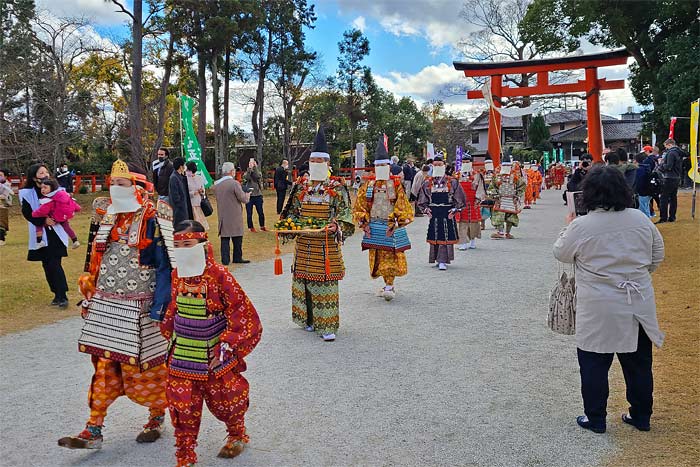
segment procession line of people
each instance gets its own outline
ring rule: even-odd
[[[256,309],[225,265],[216,262],[203,222],[182,218],[168,203],[185,191],[184,165],[178,160],[174,161],[167,196],[153,202],[154,187],[141,172],[118,159],[112,166],[109,198],[98,198],[94,201],[85,271],[77,283],[84,298],[81,305],[84,322],[78,342],[78,351],[90,355],[94,370],[88,389],[88,417],[84,431],[58,440],[59,446],[72,449],[101,449],[108,408],[122,395],[148,410],[147,420],[135,441],[148,444],[160,439],[168,409],[175,434],[177,467],[192,467],[197,461],[196,449],[203,404],[226,425],[227,439],[218,456],[228,458],[239,456],[249,441],[244,422],[249,403],[249,385],[242,373],[246,370],[245,357],[256,347],[263,331]],[[414,212],[401,171],[394,171],[384,138],[380,137],[375,151],[374,172],[362,180],[353,206],[345,180],[331,176],[327,144],[322,126],[316,136],[307,171],[295,183],[282,216],[324,227],[282,235],[296,243],[292,268],[292,321],[328,342],[334,341],[340,325],[339,281],[346,275],[341,246],[357,225],[363,231],[362,250],[368,250],[370,278],[384,280],[378,295],[388,302],[397,296],[395,280],[409,273],[405,252],[412,247],[405,228],[414,220]],[[461,250],[474,249],[488,216],[496,229],[493,239],[512,239],[512,228],[517,227],[523,202],[532,206],[540,196],[542,177],[537,163],[524,172],[519,163],[499,165],[488,184],[483,169],[475,169],[470,161],[455,175],[440,153],[434,157],[417,193],[416,208],[429,219],[426,240],[429,245],[428,261],[444,272],[455,257],[454,245]],[[34,251],[63,255],[71,236],[60,222],[45,228],[46,221],[30,224],[30,231],[48,236],[48,246]],[[45,185],[44,166],[33,168],[32,186],[20,192],[25,217],[31,222],[39,205],[37,191]],[[223,207],[226,184],[234,180],[235,167],[226,162],[221,169],[224,175],[215,185],[219,208]],[[56,297],[65,297],[66,287],[57,276],[54,280]],[[240,188],[232,202],[240,207],[250,196]],[[195,180],[189,191],[202,195],[202,188]],[[234,263],[239,257],[234,243]]]

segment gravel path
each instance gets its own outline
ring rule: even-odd
[[[485,466],[594,466],[616,449],[608,435],[594,435],[576,427],[574,419],[581,409],[574,339],[555,335],[545,327],[548,293],[557,271],[550,249],[565,215],[559,192],[547,192],[534,209],[524,213],[514,241],[494,241],[487,238],[493,231],[490,227],[475,251],[459,252],[449,271],[441,272],[427,264],[426,218],[420,218],[408,229],[414,246],[408,253],[410,275],[397,279],[397,298],[389,304],[373,295],[381,284],[369,280],[366,253],[361,253],[359,235],[350,238],[344,248],[348,276],[341,283],[341,326],[337,341],[329,344],[293,325],[290,310],[290,275],[275,278],[271,261],[246,266],[234,272],[258,309],[265,329],[262,342],[247,361],[252,400],[246,423],[252,442],[241,457],[231,462],[215,458],[226,434],[223,425],[206,412],[200,435],[200,466],[383,465],[409,466],[438,465]],[[73,318],[48,326],[0,338],[0,391],[2,443],[0,466],[174,466],[172,427],[156,445],[139,445],[133,440],[148,413],[123,397],[114,404],[106,421],[102,451],[69,451],[56,447],[58,437],[79,432],[88,414],[86,395],[91,369],[88,357],[75,350],[82,320]],[[286,271],[292,259],[284,257]]]

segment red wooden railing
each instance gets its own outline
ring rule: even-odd
[[[104,175],[96,174],[77,174],[73,179],[74,193],[79,193],[80,188],[84,183],[88,188],[88,192],[94,193],[100,190],[104,186],[109,186],[109,182],[110,178],[108,174]],[[361,168],[341,168],[336,174],[354,182],[356,174],[360,171],[360,175],[366,171],[373,172],[375,167],[365,167]],[[11,176],[8,178],[12,186],[15,191],[19,190],[25,183],[26,177],[23,175],[19,176]],[[265,181],[267,188],[273,188],[274,169],[267,172],[269,177]],[[242,182],[243,171],[236,171],[236,179],[240,182]],[[293,169],[292,175],[294,181],[299,175],[298,169]],[[216,179],[216,173],[209,172],[212,179]]]

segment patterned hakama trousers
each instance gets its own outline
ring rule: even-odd
[[[395,277],[405,276],[408,271],[406,257],[404,252],[398,252],[375,249],[369,249],[369,262],[370,276],[374,279],[379,277],[383,277],[387,285],[393,285]]]
[[[218,377],[211,372],[207,381],[195,380],[169,375],[167,383],[167,393],[171,418],[175,433],[176,443],[176,456],[179,461],[197,462],[197,457],[195,451],[201,420],[204,400],[210,412],[219,420],[226,424],[228,436],[235,440],[249,441],[245,431],[244,417],[249,405],[249,382],[239,373],[230,371]]]
[[[339,289],[337,280],[327,281],[315,281],[293,277],[292,282],[292,317],[294,322],[301,327],[312,326],[319,335],[325,335],[337,332],[339,325]]]
[[[90,414],[88,424],[102,426],[109,406],[120,396],[125,395],[135,403],[149,408],[150,418],[164,415],[168,406],[166,395],[167,370],[164,364],[158,365],[141,372],[138,365],[131,365],[93,356],[92,361],[95,369],[88,395]]]

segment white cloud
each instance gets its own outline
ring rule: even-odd
[[[385,75],[375,74],[374,77],[377,84],[398,97],[412,97],[419,105],[432,100],[442,100],[447,111],[467,118],[472,118],[478,115],[484,108],[484,101],[468,101],[463,93],[448,95],[444,92],[446,88],[464,86],[466,78],[450,64],[438,63],[440,64],[427,66],[414,74],[391,72]]]
[[[366,28],[366,20],[364,16],[358,16],[351,23],[354,28],[358,29],[362,32],[364,33]]]
[[[129,19],[127,15],[118,11],[118,7],[112,3],[104,0],[37,0],[36,5],[37,11],[45,10],[58,17],[84,17],[95,24],[105,26],[114,25],[118,25]]]
[[[465,34],[466,23],[459,16],[463,4],[463,0],[413,0],[409,1],[395,0],[338,0],[341,15],[355,12],[374,19],[388,32],[396,36],[423,36],[433,48],[454,47]]]
[[[378,85],[398,96],[411,96],[425,100],[431,99],[438,94],[445,85],[456,84],[463,81],[464,77],[462,73],[455,70],[452,65],[444,63],[426,66],[415,74],[402,73],[393,71],[388,73],[388,75],[375,74],[374,77]]]

